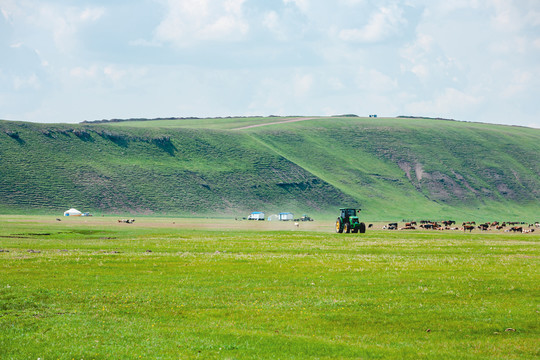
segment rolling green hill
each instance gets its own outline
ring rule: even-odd
[[[46,124],[0,121],[0,212],[60,213],[70,207],[95,213],[118,213],[205,216],[244,216],[256,210],[272,213],[287,211],[330,217],[342,206],[362,206],[365,219],[377,220],[434,218],[539,220],[540,212],[540,130],[527,128],[428,119],[334,117],[255,118],[141,120],[82,124]]]

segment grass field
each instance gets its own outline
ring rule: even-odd
[[[435,232],[395,232],[376,230],[363,234],[334,234],[331,223],[315,222],[294,227],[289,223],[279,223],[202,219],[140,218],[133,224],[121,224],[111,217],[53,219],[46,216],[0,216],[0,359],[196,359],[366,359],[530,359],[539,357],[540,241],[538,234]]]

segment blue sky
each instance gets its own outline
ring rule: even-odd
[[[110,118],[263,115],[324,115],[347,114],[390,116],[407,115],[451,118],[460,120],[540,127],[540,0],[412,0],[408,1],[328,0],[57,0],[0,0],[0,119],[40,122],[76,122]]]

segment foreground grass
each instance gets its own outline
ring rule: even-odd
[[[300,231],[212,230],[110,224],[34,221],[30,218],[0,219],[0,294],[0,359],[195,358],[276,358],[377,358],[522,359],[539,357],[539,236],[532,234],[493,234],[370,232],[364,236]]]

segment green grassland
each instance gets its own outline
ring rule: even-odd
[[[342,206],[359,206],[366,220],[431,219],[526,221],[537,221],[540,210],[540,130],[527,128],[428,119],[329,117],[297,118],[254,117],[250,118],[181,119],[84,124],[40,124],[0,121],[0,213],[59,213],[70,207],[99,214],[130,214],[229,217],[244,217],[251,211],[308,213],[319,218],[335,217],[336,209]]]
[[[147,218],[130,225],[117,223],[113,217],[67,218],[60,222],[49,216],[4,216],[0,221],[0,359],[140,359],[306,359],[531,359],[540,356],[539,236],[535,234],[436,232],[409,232],[369,231],[365,234],[335,234],[328,230],[266,230],[256,228],[269,223],[223,220]]]

